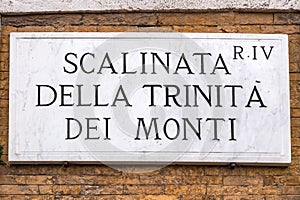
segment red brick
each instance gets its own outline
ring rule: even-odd
[[[222,176],[200,176],[194,175],[192,176],[183,176],[183,183],[187,185],[218,185],[222,184],[223,178]]]
[[[108,25],[130,25],[128,26],[135,25],[156,25],[156,15],[152,13],[117,13],[115,14],[90,14],[84,15],[82,19],[81,20],[84,25],[95,25],[99,26]]]
[[[82,193],[82,187],[78,185],[71,185],[73,186],[67,185],[40,185],[39,188],[40,194],[57,194],[61,195],[65,194],[78,195]]]
[[[191,185],[176,186],[174,185],[169,185],[165,186],[165,194],[182,194],[197,195],[201,195],[206,194],[206,188],[205,186]]]
[[[209,185],[211,186],[207,186],[207,194],[210,195],[243,195],[247,194],[248,187],[234,186],[213,186]]]
[[[282,189],[282,194],[293,195],[300,195],[300,187],[299,185],[297,186],[284,186]]]
[[[235,22],[235,15],[232,13],[217,13],[219,14],[213,13],[159,13],[158,15],[157,13],[158,19],[158,24],[161,25],[184,25],[182,26],[189,25],[210,25],[229,24],[234,24]]]
[[[245,25],[249,25],[266,24],[272,24],[273,22],[273,14],[271,13],[240,13],[237,15],[235,15],[235,22],[236,24]]]
[[[125,185],[124,188],[124,194],[140,194],[153,195],[157,194],[155,195],[163,194],[164,189],[163,186],[157,185]]]
[[[179,197],[183,197],[179,200],[183,199],[181,200],[223,200],[223,196],[219,195],[221,196],[213,195],[183,195]]]
[[[166,184],[168,183],[164,180],[169,180],[167,179],[171,178],[175,176],[172,176],[168,177],[170,176],[165,177],[156,175],[150,175],[152,176],[143,175],[143,174],[139,176],[139,183],[142,184]]]
[[[33,185],[38,185],[49,184],[53,184],[53,176],[37,175],[33,176],[26,176],[26,184]]]
[[[204,173],[203,167],[201,166],[166,166],[162,171],[163,174],[166,175],[179,175],[177,174],[184,175],[203,175]]]
[[[242,186],[253,185],[263,185],[263,178],[259,176],[255,176],[251,177],[247,176],[239,177],[241,176],[225,176],[223,179],[223,184],[226,185],[233,185],[231,186],[238,185]]]
[[[38,186],[34,185],[0,185],[0,188],[1,194],[38,194]]]
[[[82,16],[78,14],[42,14],[40,15],[17,15],[9,16],[11,15],[3,16],[2,17],[2,25],[5,26],[33,26],[31,25],[40,26],[58,26],[71,25],[75,24],[80,25]]]
[[[300,196],[300,195],[266,195],[265,198],[265,200],[299,200]]]
[[[86,186],[82,186],[82,189],[81,194],[86,195],[98,195],[109,194],[114,195],[123,194],[123,186],[121,185],[87,185]]]
[[[274,16],[274,23],[277,24],[300,24],[300,16],[299,14],[291,13],[275,13]]]
[[[293,148],[294,147],[300,147],[300,138],[292,138],[291,143]],[[299,118],[299,120],[300,120],[300,119]]]
[[[300,119],[298,118],[292,118],[291,121],[291,125],[296,127],[300,126]]]
[[[238,196],[224,196],[224,199],[222,200],[264,200],[264,196],[262,195],[240,195]]]
[[[27,183],[25,181],[25,176],[11,175],[0,175],[0,185],[10,185],[23,184]]]

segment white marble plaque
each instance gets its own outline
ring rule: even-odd
[[[286,165],[291,161],[289,94],[288,41],[287,35],[245,34],[163,33],[10,33],[9,138],[9,162],[14,163],[39,162],[59,162],[63,161],[80,162],[125,163],[168,163],[219,164],[232,163]]]

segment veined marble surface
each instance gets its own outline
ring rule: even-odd
[[[290,163],[291,158],[290,135],[288,45],[287,35],[275,34],[217,34],[195,33],[140,33],[11,33],[10,50],[9,139],[9,161],[13,163],[32,162],[54,162],[67,161],[82,162],[153,163],[166,162],[203,164],[207,163],[218,164],[228,163],[284,165]]]

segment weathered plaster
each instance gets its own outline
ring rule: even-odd
[[[300,10],[300,0],[208,0],[143,0],[129,0],[125,1],[121,0],[33,0],[0,0],[0,13],[6,14],[23,13],[59,12],[79,12],[83,11],[87,12],[110,11],[114,10],[121,11],[149,11],[156,10],[154,11],[175,10],[205,10],[209,9],[218,10],[287,10]]]

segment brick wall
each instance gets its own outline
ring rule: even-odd
[[[8,116],[9,48],[9,32],[21,32],[48,31],[55,32],[60,31],[93,32],[146,31],[206,32],[227,33],[282,33],[289,34],[290,87],[291,95],[292,162],[287,168],[269,167],[252,167],[238,166],[234,169],[222,166],[169,166],[157,171],[139,174],[120,172],[102,165],[72,165],[67,168],[60,165],[28,165],[0,166],[0,199],[71,199],[75,198],[96,199],[162,199],[166,200],[173,199],[218,199],[222,200],[253,199],[279,200],[286,199],[293,200],[300,199],[300,25],[300,13],[280,13],[276,12],[256,13],[236,12],[198,13],[186,12],[166,13],[162,12],[154,13],[147,12],[143,13],[117,13],[87,14],[66,14],[6,15],[1,15],[0,66],[0,145],[4,146],[2,158],[7,163],[8,141]]]

